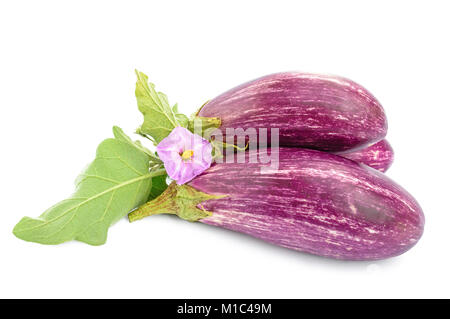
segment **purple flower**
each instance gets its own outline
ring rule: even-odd
[[[168,175],[180,185],[192,180],[196,176],[200,174],[205,170],[210,167],[212,160],[212,146],[207,140],[198,135],[192,133],[188,130],[182,127],[177,127],[172,130],[172,132],[157,145],[156,150],[160,158],[163,162]]]

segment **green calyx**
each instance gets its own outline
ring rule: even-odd
[[[128,215],[129,221],[132,222],[148,216],[166,213],[167,214],[173,214],[185,220],[194,222],[212,215],[213,213],[197,207],[203,202],[213,199],[218,199],[228,196],[226,195],[213,195],[202,192],[186,184],[180,185],[176,184],[176,182],[172,182],[164,192],[159,196],[136,209]]]
[[[221,119],[217,117],[207,117],[195,116],[190,120],[188,124],[188,128],[191,132],[204,136],[209,134],[221,126]]]

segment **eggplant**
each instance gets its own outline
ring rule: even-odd
[[[361,150],[351,151],[336,154],[344,157],[366,165],[382,172],[386,172],[392,164],[394,160],[394,153],[393,149],[387,140],[385,139],[371,145]]]
[[[221,198],[207,200],[196,206],[213,214],[198,221],[220,227],[247,234],[279,246],[322,256],[347,260],[376,260],[400,255],[415,245],[422,235],[424,227],[424,215],[418,203],[407,191],[383,174],[366,166],[340,156],[315,150],[295,148],[272,149],[271,158],[279,158],[278,169],[267,168],[268,164],[254,163],[217,163],[187,184],[194,189],[212,196],[226,196]],[[260,156],[261,150],[252,150],[247,152],[247,156]]]
[[[301,147],[333,152],[339,152],[359,148],[378,141],[385,137],[387,130],[387,121],[383,108],[374,96],[357,83],[342,77],[294,72],[286,72],[265,76],[238,86],[222,94],[208,102],[201,108],[197,115],[201,117],[209,117],[220,118],[221,122],[220,128],[224,137],[227,128],[241,128],[245,130],[252,128],[258,130],[262,128],[268,129],[267,136],[269,146],[271,139],[270,129],[279,128],[279,145]]]

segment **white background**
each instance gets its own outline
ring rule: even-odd
[[[450,269],[449,243],[450,223],[448,170],[449,160],[450,25],[448,1],[272,1],[159,1],[2,1],[0,5],[0,72],[1,142],[0,297],[84,297],[167,298],[266,297],[270,298],[359,297],[449,297]],[[56,247],[23,242],[12,235],[12,229],[22,216],[36,217],[47,208],[72,193],[74,178],[94,156],[97,144],[111,134],[111,125],[121,125],[130,135],[141,122],[134,95],[135,67],[141,70],[186,113],[191,113],[205,101],[242,82],[273,72],[292,70],[337,74],[350,78],[368,88],[384,105],[389,121],[388,138],[397,152],[395,162],[388,174],[416,197],[426,214],[425,234],[417,246],[400,257],[378,262],[344,262],[316,257],[276,247],[243,235],[201,224],[190,223],[168,216],[155,216],[129,225],[125,218],[110,228],[107,244],[97,247],[73,241]]]

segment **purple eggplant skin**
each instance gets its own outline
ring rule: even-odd
[[[386,172],[392,164],[394,160],[394,153],[393,149],[387,140],[385,139],[380,141],[360,150],[345,152],[336,154],[357,162],[362,163],[377,170],[381,172]]]
[[[250,235],[279,246],[322,256],[347,260],[378,260],[402,254],[416,244],[424,230],[424,215],[418,203],[409,193],[382,173],[351,160],[332,154],[314,150],[295,148],[280,148],[278,152],[279,160],[279,170],[267,170],[261,173],[260,166],[268,164],[248,163],[215,164],[188,184],[205,193],[229,196],[203,202],[200,207],[212,212],[212,216],[199,220],[203,223],[221,227]]]
[[[211,100],[202,107],[197,115],[205,117],[219,117],[222,122],[220,129],[224,135],[227,128],[241,128],[245,130],[249,128],[268,128],[268,142],[270,145],[270,128],[279,128],[279,146],[294,146],[334,152],[338,152],[358,148],[383,139],[387,131],[387,122],[384,110],[375,97],[364,88],[358,84],[342,77],[294,72],[288,72],[268,75],[243,84],[228,91]]]

